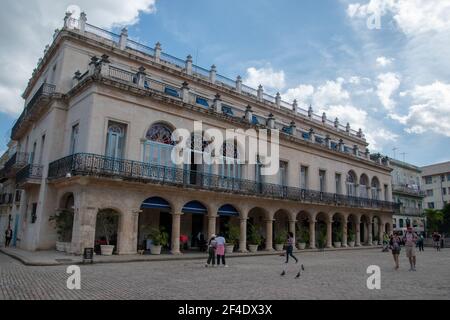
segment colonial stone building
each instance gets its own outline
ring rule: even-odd
[[[444,162],[446,163],[441,163],[422,167],[422,182],[424,186],[426,194],[425,203],[426,207],[430,209],[434,209],[441,210],[450,202],[450,162]]]
[[[425,192],[422,188],[422,180],[420,168],[411,164],[390,158],[390,165],[393,169],[392,174],[392,185],[393,199],[395,203],[399,204],[395,211],[393,218],[394,231],[406,230],[407,226],[412,226],[418,232],[425,232],[426,219],[424,215],[424,211],[423,200],[426,196]]]
[[[370,154],[362,130],[356,131],[339,123],[338,119],[329,120],[326,115],[315,115],[311,106],[307,111],[295,102],[287,103],[278,94],[274,97],[267,94],[261,85],[257,90],[244,85],[240,76],[234,81],[219,74],[214,66],[207,70],[193,64],[191,56],[183,61],[163,52],[160,43],[151,48],[130,40],[125,29],[117,35],[88,24],[85,13],[76,19],[67,14],[63,29],[55,32],[53,43],[47,47],[23,95],[25,102],[24,111],[13,128],[11,137],[16,145],[15,155],[3,169],[4,179],[12,180],[16,190],[22,190],[20,200],[12,208],[11,214],[17,217],[18,246],[30,250],[54,248],[58,236],[50,217],[62,210],[73,212],[73,224],[70,251],[78,254],[102,237],[102,226],[97,222],[100,214],[114,216],[116,232],[112,240],[119,254],[134,254],[143,243],[147,226],[164,227],[170,234],[170,249],[173,254],[180,253],[180,235],[187,235],[190,246],[195,246],[195,236],[200,233],[207,235],[226,231],[232,225],[239,227],[239,250],[246,252],[248,229],[251,224],[263,236],[264,242],[260,249],[273,250],[274,237],[287,230],[308,235],[309,248],[315,248],[318,240],[323,239],[327,248],[338,242],[347,247],[349,236],[354,238],[355,245],[369,245],[385,231],[391,231],[394,206],[392,199],[389,159]],[[261,176],[264,159],[253,159],[255,164],[239,161],[247,150],[235,140],[224,143],[224,157],[233,158],[224,164],[173,164],[170,155],[176,142],[172,140],[172,132],[178,128],[188,129],[195,136],[188,143],[193,159],[202,154],[210,140],[200,132],[194,132],[194,120],[203,121],[203,130],[216,129],[223,132],[227,129],[268,129],[280,132],[280,170],[274,176]]]

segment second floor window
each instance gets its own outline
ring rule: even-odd
[[[336,190],[336,194],[340,194],[342,193],[341,186],[341,174],[336,174],[335,177]]]
[[[77,152],[77,148],[79,131],[79,124],[77,124],[72,127],[72,131],[70,145],[70,154],[74,154]]]
[[[283,161],[280,161],[279,181],[279,182],[281,186],[287,186],[287,173],[288,163]]]
[[[434,209],[435,207],[435,206],[434,202],[429,202],[428,205],[429,210],[430,209]]]
[[[319,173],[319,182],[320,192],[326,192],[326,171],[322,170],[320,170]]]
[[[427,197],[433,197],[433,190],[428,190],[426,191]]]
[[[442,194],[445,195],[447,194],[447,192],[446,188],[443,188],[442,190]]]
[[[124,152],[126,132],[126,125],[110,121],[108,127],[107,137],[106,150],[106,156],[111,158],[120,159],[124,158]]]
[[[432,181],[432,177],[431,176],[427,176],[426,178],[425,176],[425,183],[428,184],[432,184],[433,182]]]
[[[308,168],[304,166],[301,166],[300,181],[300,188],[304,189],[308,189]]]

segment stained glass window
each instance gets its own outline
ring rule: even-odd
[[[172,130],[167,126],[163,124],[155,124],[148,130],[146,138],[149,140],[153,142],[161,143],[162,144],[173,145],[174,143],[172,139]]]

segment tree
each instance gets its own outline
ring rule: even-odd
[[[433,209],[427,209],[426,208],[425,213],[427,220],[427,229],[428,233],[432,233],[436,231],[441,231],[442,225],[444,221],[444,215],[442,211]]]
[[[440,232],[443,233],[449,234],[450,232],[450,204],[446,204],[442,210],[441,210],[443,218],[442,224],[441,227]]]

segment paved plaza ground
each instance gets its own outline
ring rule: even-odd
[[[306,269],[299,280],[294,280],[296,269],[292,264],[286,278],[279,277],[284,260],[281,256],[243,257],[228,259],[229,268],[205,268],[202,260],[178,261],[162,261],[98,264],[81,266],[81,290],[69,290],[66,286],[68,275],[66,271],[67,266],[26,266],[0,252],[0,299],[147,299],[186,299],[190,300],[203,299],[222,299],[226,300],[257,299],[291,300],[296,299],[450,299],[450,250],[446,249],[439,253],[429,248],[423,253],[418,254],[417,272],[409,272],[407,260],[403,250],[401,258],[401,267],[399,271],[394,271],[391,253],[383,253],[376,249],[347,251],[314,252],[297,254]],[[381,290],[368,290],[366,284],[367,276],[366,271],[369,265],[378,265],[381,269]]]

